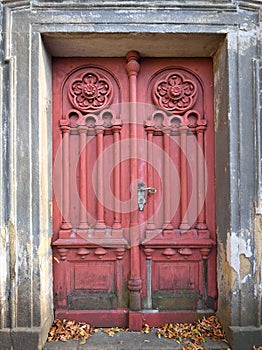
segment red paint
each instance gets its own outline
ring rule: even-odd
[[[81,175],[79,179],[80,182],[79,187],[79,193],[82,204],[80,207],[80,218],[79,229],[84,229],[84,230],[88,228],[87,217],[86,209],[87,205],[87,175],[86,177],[87,171],[87,157],[85,149],[86,143],[87,126],[79,126],[79,127],[80,151],[81,152],[80,157],[80,171]]]
[[[98,161],[97,159],[98,164],[97,177],[97,192],[99,200],[97,202],[97,216],[96,229],[101,229],[101,230],[105,229],[104,214],[104,209],[103,205],[104,199],[104,185],[103,181],[104,177],[104,169],[103,154],[104,148],[103,143],[103,139],[104,127],[100,126],[96,126],[97,142],[97,153]],[[99,234],[99,230],[97,233]]]
[[[181,230],[181,232],[186,232],[190,227],[188,221],[187,215],[188,203],[188,184],[187,157],[187,137],[188,127],[184,125],[182,125],[179,130],[180,132],[180,148],[181,146],[180,159],[181,167],[180,171],[181,177],[180,175],[181,187],[181,223],[179,227]]]
[[[137,78],[140,68],[138,61],[140,55],[136,52],[129,52],[126,57],[127,61],[126,69],[129,77],[129,90],[130,112],[130,170],[130,181],[131,185],[136,185],[138,178],[138,147],[137,108],[136,104],[137,100]],[[131,226],[130,235],[131,248],[130,257],[130,278],[128,282],[128,288],[130,292],[130,306],[131,310],[141,310],[141,301],[140,292],[142,284],[140,273],[140,248],[137,242],[139,242],[139,230],[137,229],[138,219],[138,212],[136,210],[131,213],[130,222],[130,228]],[[130,317],[130,327],[135,330],[135,328],[139,327],[137,317],[132,323]],[[136,201],[136,194],[135,197],[135,202]]]
[[[140,58],[138,52],[129,52],[126,58],[77,58],[53,59],[53,166],[54,180],[53,221],[54,291],[55,317],[76,319],[99,327],[126,326],[133,330],[141,329],[143,322],[156,327],[168,322],[180,322],[197,320],[199,310],[215,308],[217,295],[216,280],[216,253],[214,179],[214,130],[212,61],[208,59]],[[137,186],[139,182],[157,189],[157,193],[146,195],[146,203],[142,212],[137,209]]]

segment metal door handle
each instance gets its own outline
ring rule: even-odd
[[[138,186],[138,207],[139,211],[143,211],[144,210],[144,206],[146,203],[146,201],[147,193],[154,194],[157,192],[156,188],[152,187],[145,187],[147,186],[143,183],[139,183]]]
[[[157,192],[156,188],[152,187],[144,187],[140,189],[143,191],[147,191],[151,194],[155,194]]]

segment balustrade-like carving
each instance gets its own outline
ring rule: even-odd
[[[193,74],[182,69],[172,68],[168,68],[167,70],[159,73],[154,79],[151,93],[153,102],[157,108],[149,118],[145,121],[145,129],[147,133],[147,140],[153,144],[155,136],[163,135],[163,152],[164,156],[163,165],[163,180],[164,184],[163,189],[163,233],[173,232],[178,229],[183,234],[190,232],[194,235],[192,224],[198,231],[199,238],[208,238],[208,233],[205,216],[206,170],[204,154],[205,144],[205,134],[207,127],[206,121],[200,111],[192,109],[196,105],[202,110],[203,106],[199,107],[198,102],[199,91],[201,85]],[[170,176],[170,142],[174,142],[174,136],[180,150],[179,164],[180,184],[180,222],[179,227],[173,227],[172,222],[170,185],[172,182]],[[198,214],[195,222],[189,222],[188,214],[189,210],[189,195],[188,171],[189,163],[188,144],[190,135],[194,136],[196,141],[194,144],[196,154],[195,173],[191,174],[194,178],[197,185],[196,193],[192,194],[196,196],[196,205],[194,209]],[[151,163],[151,146],[148,146],[148,162]],[[148,205],[148,217],[152,218],[152,206]],[[149,232],[149,228],[153,226],[153,219],[149,219],[147,232]]]
[[[95,227],[98,230],[104,230],[106,227],[104,219],[104,195],[103,191],[104,185],[103,181],[104,177],[104,161],[103,157],[104,149],[104,140],[105,134],[112,134],[114,138],[114,161],[115,165],[114,174],[114,191],[115,205],[114,222],[113,227],[115,231],[114,237],[120,237],[121,233],[120,203],[119,201],[120,195],[121,181],[119,164],[120,162],[120,132],[122,127],[122,123],[120,119],[116,117],[114,111],[106,110],[101,111],[97,114],[90,114],[84,115],[80,112],[76,110],[71,110],[67,113],[66,118],[60,121],[60,128],[63,135],[62,151],[63,183],[63,220],[61,226],[61,230],[69,230],[73,227],[70,222],[70,175],[69,170],[70,148],[70,135],[79,135],[79,195],[80,199],[79,220],[78,230],[87,230],[89,226],[87,211],[87,162],[87,153],[85,149],[87,145],[90,141],[89,136],[96,136],[97,158],[97,198],[97,221]]]
[[[166,257],[168,259],[169,259],[175,255],[176,251],[174,249],[170,248],[166,248],[162,253],[162,255]]]

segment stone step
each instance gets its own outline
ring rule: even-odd
[[[115,333],[113,337],[111,337],[100,329],[99,332],[91,336],[86,342],[87,343],[81,345],[79,341],[70,340],[66,342],[58,341],[54,341],[45,344],[43,350],[172,350],[183,350],[183,344],[178,344],[172,339],[162,338],[164,337],[158,338],[156,335],[156,330],[152,330],[149,334],[144,334],[140,332],[121,332]],[[202,345],[208,350],[230,350],[229,345],[224,342],[211,340],[209,340]]]

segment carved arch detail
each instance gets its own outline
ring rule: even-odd
[[[122,122],[119,118],[116,117],[114,110],[106,109],[97,114],[91,113],[84,115],[80,112],[72,108],[66,115],[66,120],[60,120],[60,126],[67,125],[71,128],[78,128],[82,126],[87,127],[87,131],[95,130],[95,126],[96,127],[100,126],[106,129],[111,129],[117,126],[121,128]]]

